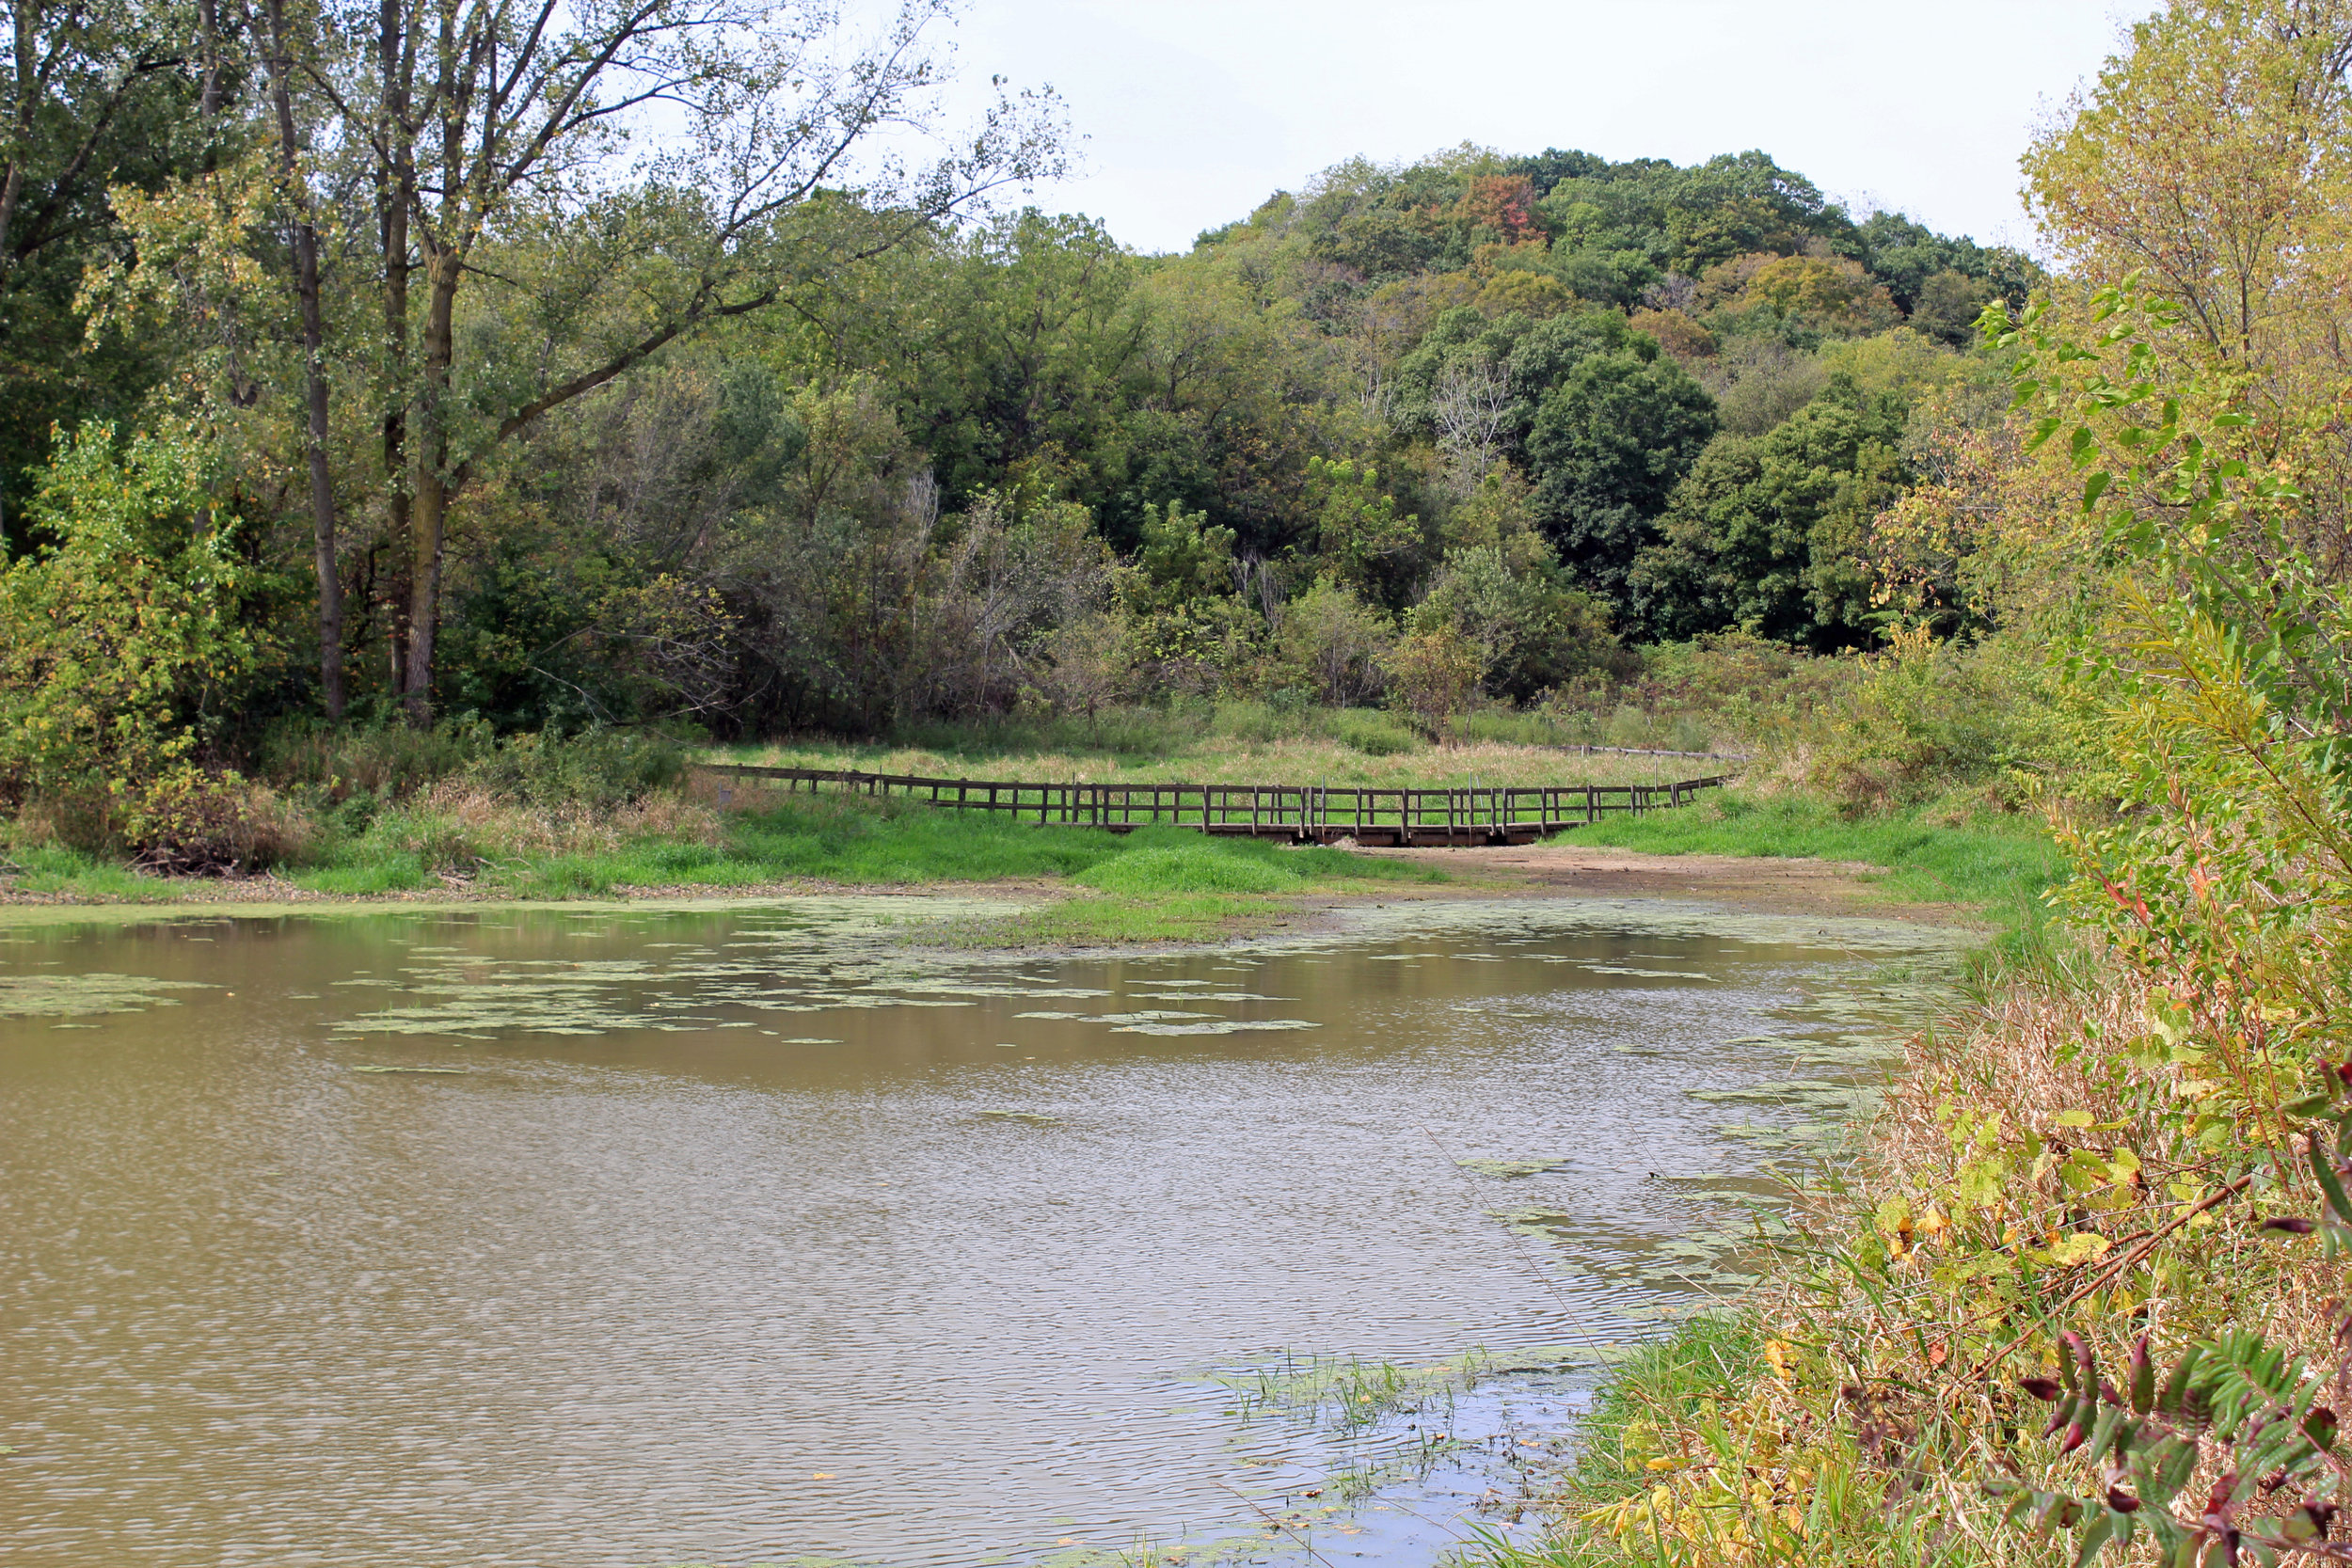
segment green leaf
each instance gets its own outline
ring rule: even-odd
[[[2116,1442],[2128,1413],[2123,1406],[2101,1403],[2086,1449],[2094,1461],[2104,1456]]]
[[[2284,1517],[2280,1525],[2280,1533],[2285,1540],[2298,1544],[2318,1540],[2324,1533],[2310,1506],[2306,1505],[2298,1508]]]
[[[2352,1196],[2348,1196],[2334,1168],[2334,1164],[2320,1140],[2312,1139],[2309,1146],[2310,1163],[2329,1207],[2338,1217],[2352,1224]]]
[[[2120,1516],[2111,1511],[2106,1511],[2094,1519],[2084,1534],[2074,1557],[2074,1568],[2085,1568],[2094,1560],[2102,1548],[2115,1532],[2116,1521]]]
[[[2166,1385],[2157,1403],[2157,1410],[2169,1416],[2177,1416],[2181,1410],[2203,1349],[2202,1344],[2193,1344],[2187,1348]]]

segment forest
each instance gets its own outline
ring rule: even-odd
[[[1990,625],[1947,573],[1890,556],[1873,522],[2006,402],[1975,325],[1987,304],[2022,305],[2042,276],[2032,261],[1881,212],[1858,218],[1757,150],[1692,166],[1464,147],[1402,166],[1343,163],[1172,255],[1140,256],[1091,220],[1025,205],[1021,187],[1066,167],[1071,135],[1050,93],[1012,94],[909,163],[890,135],[930,126],[946,4],[910,3],[887,37],[859,46],[823,14],[666,5],[555,9],[523,31],[508,11],[196,7],[21,8],[0,263],[0,535],[8,546],[0,793],[87,803],[61,816],[92,842],[158,843],[140,800],[230,796],[291,726],[458,724],[480,736],[615,728],[731,740],[812,733],[874,736],[920,721],[1082,713],[1185,695],[1397,709],[1433,736],[1468,711],[1579,703],[1641,673],[1643,647],[1728,635],[1810,655],[1875,648],[1908,610],[1948,635]]]

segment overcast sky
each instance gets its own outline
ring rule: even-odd
[[[1622,159],[1660,155],[1683,164],[1758,147],[1851,205],[1902,210],[1940,230],[2026,245],[2016,162],[2034,125],[2102,61],[2124,24],[2153,8],[2109,0],[1979,0],[1963,7],[1902,0],[1488,0],[1447,5],[1388,0],[971,0],[957,38],[957,70],[968,93],[999,72],[1020,87],[1050,82],[1067,100],[1087,175],[1039,193],[1040,205],[1094,214],[1123,243],[1144,251],[1188,248],[1197,232],[1243,216],[1276,189],[1296,189],[1316,171],[1350,155],[1406,160],[1467,140],[1518,153],[1555,146]]]

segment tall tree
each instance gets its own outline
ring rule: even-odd
[[[879,133],[929,131],[941,69],[928,35],[953,12],[955,0],[905,0],[879,42],[857,48],[824,0],[380,0],[374,61],[352,64],[332,88],[346,135],[370,145],[378,168],[388,356],[396,395],[384,428],[396,511],[405,506],[410,562],[402,695],[412,720],[429,720],[445,547],[453,509],[485,455],[548,412],[611,381],[665,346],[719,321],[755,311],[887,248],[1009,182],[1025,182],[1059,168],[1059,125],[1051,93],[999,98],[967,138],[920,165],[868,152]],[[514,352],[467,364],[460,321],[515,331]]]
[[[296,43],[284,0],[264,0],[263,55],[283,186],[293,209],[292,271],[303,346],[306,466],[309,479],[317,588],[322,698],[329,719],[341,720],[346,708],[343,594],[338,556],[336,506],[329,457],[329,399],[317,223],[301,154],[302,140],[295,122],[294,96],[298,50],[304,64],[315,70],[316,53]]]
[[[110,412],[131,403],[152,372],[153,345],[116,345],[86,352],[73,302],[84,261],[94,247],[115,237],[106,186],[152,187],[189,161],[209,128],[189,123],[190,110],[217,110],[222,89],[217,29],[177,0],[134,5],[125,0],[11,0],[0,67],[0,484],[12,490],[24,465],[44,453],[52,421],[70,420],[94,404]],[[199,104],[199,79],[209,97]]]
[[[92,0],[12,0],[6,68],[0,77],[0,284],[39,251],[71,234],[79,205],[97,195],[110,169],[106,155],[134,105],[186,62],[183,49],[193,42],[202,57],[206,111],[218,107],[218,72],[209,8],[199,40],[175,37],[166,8],[151,11]]]
[[[2344,296],[2344,203],[2352,181],[2352,97],[2344,77],[2352,54],[2352,6],[2338,0],[2181,0],[2134,28],[2129,48],[2107,61],[2093,86],[2076,94],[2070,118],[2038,140],[2024,161],[2034,213],[2044,232],[2081,274],[2106,283],[2136,270],[2185,311],[2208,347],[2236,357],[2264,355],[2265,333],[2300,335],[2306,315],[2336,315]]]

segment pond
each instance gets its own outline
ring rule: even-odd
[[[1168,956],[1046,958],[924,951],[907,927],[987,911],[937,899],[839,898],[735,904],[470,908],[0,927],[0,1541],[51,1568],[155,1561],[630,1565],[818,1560],[880,1565],[1258,1560],[1303,1550],[1380,1564],[1429,1564],[1469,1527],[1509,1528],[1534,1445],[1555,1443],[1617,1348],[1737,1283],[1742,1201],[1851,1110],[1869,1063],[1963,937],[1923,927],[1735,915],[1692,903],[1547,900],[1425,903],[1354,911],[1337,933]]]

